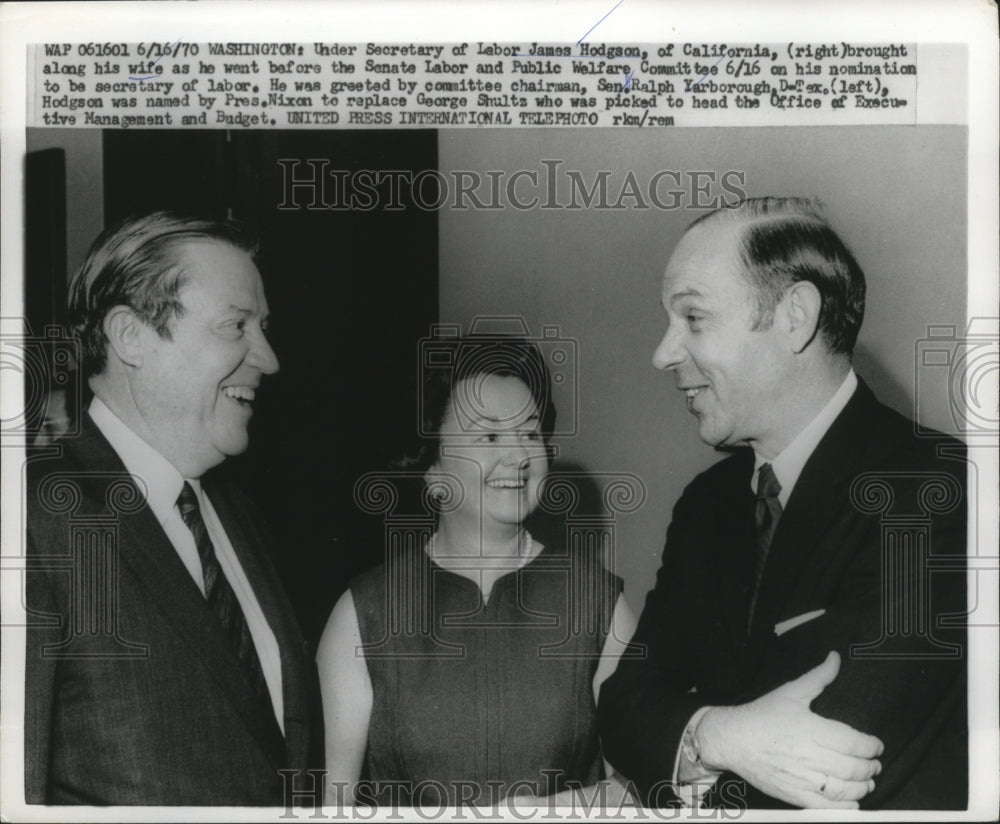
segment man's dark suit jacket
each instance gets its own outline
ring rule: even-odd
[[[322,745],[314,665],[265,548],[260,519],[245,498],[229,485],[204,484],[280,647],[284,708],[284,737],[270,707],[263,707],[248,685],[233,650],[207,602],[108,442],[86,414],[80,436],[62,440],[63,454],[55,459],[37,455],[27,466],[28,623],[25,692],[25,791],[28,804],[283,805],[282,769],[314,766]]]
[[[875,791],[861,801],[862,808],[961,809],[967,805],[967,710],[964,615],[966,608],[965,448],[952,438],[916,438],[913,423],[878,403],[866,385],[860,386],[808,460],[788,500],[772,542],[750,632],[747,623],[754,545],[753,453],[746,448],[709,468],[690,484],[675,507],[655,588],[650,592],[633,641],[646,647],[646,660],[624,659],[600,692],[600,719],[606,758],[645,794],[649,804],[676,803],[662,783],[671,780],[683,729],[700,706],[737,704],[752,700],[820,664],[831,649],[839,652],[843,661],[838,677],[812,704],[812,711],[880,737],[886,746]],[[744,803],[751,807],[785,807],[732,775],[723,775],[708,804]],[[775,625],[817,610],[826,613],[777,636]]]

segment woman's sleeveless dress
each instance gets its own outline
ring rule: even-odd
[[[498,578],[485,605],[477,584],[433,563],[420,547],[393,552],[387,562],[350,583],[374,694],[363,780],[356,792],[357,801],[414,805],[494,804],[513,791],[544,795],[564,789],[567,781],[589,785],[603,776],[592,682],[623,581],[606,570],[595,553],[547,547],[522,568]]]

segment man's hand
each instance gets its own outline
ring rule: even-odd
[[[881,773],[881,763],[875,759],[885,750],[882,742],[843,723],[821,717],[810,711],[809,705],[838,675],[841,657],[832,651],[823,664],[750,703],[731,707],[712,707],[701,719],[695,732],[701,761],[708,769],[734,772],[758,789],[773,797],[802,808],[858,808],[858,801],[874,789],[873,777]]]

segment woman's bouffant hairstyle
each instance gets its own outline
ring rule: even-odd
[[[540,415],[540,429],[546,447],[555,427],[556,411],[551,398],[551,376],[537,345],[524,337],[511,335],[471,335],[463,337],[445,338],[425,342],[421,352],[419,397],[418,401],[419,419],[413,441],[394,463],[397,468],[426,472],[438,459],[440,448],[440,431],[451,405],[457,403],[468,404],[470,408],[478,408],[479,391],[485,378],[494,376],[518,378],[526,385]]]

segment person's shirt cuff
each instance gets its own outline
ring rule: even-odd
[[[698,709],[693,715],[684,729],[675,759],[673,774],[673,783],[676,795],[686,807],[700,808],[703,797],[714,785],[721,773],[706,768],[700,760],[695,734],[698,725],[705,714],[711,707],[706,706]]]

